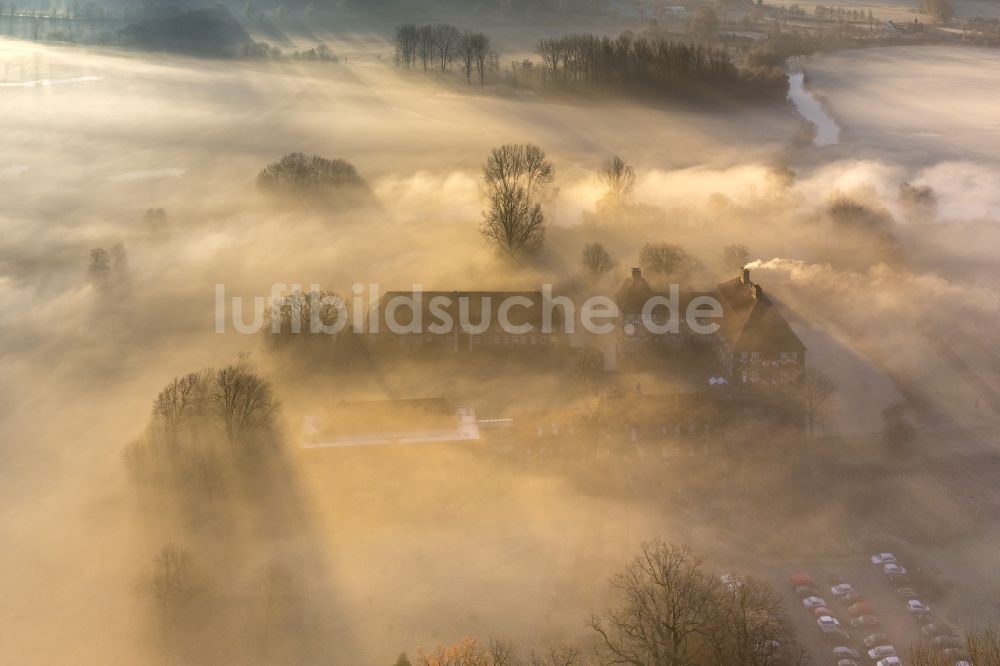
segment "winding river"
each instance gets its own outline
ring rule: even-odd
[[[789,92],[788,96],[800,114],[815,125],[817,129],[813,144],[820,147],[839,143],[841,129],[835,120],[829,115],[820,102],[805,86],[804,72],[800,70],[789,74]]]

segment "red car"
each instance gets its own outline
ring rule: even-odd
[[[816,583],[810,574],[803,572],[798,572],[790,575],[789,579],[793,587],[816,587]]]
[[[848,607],[848,612],[852,617],[856,617],[866,615],[873,615],[874,611],[869,602],[861,601]]]

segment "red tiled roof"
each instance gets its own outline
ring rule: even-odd
[[[806,347],[792,329],[785,318],[759,285],[736,278],[717,286],[715,294],[723,307],[723,316],[720,332],[734,351],[756,351],[768,353],[787,351],[805,352]]]

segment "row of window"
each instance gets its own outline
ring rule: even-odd
[[[740,360],[742,365],[752,364],[767,367],[777,367],[780,365],[795,364],[799,363],[798,352],[780,352],[778,358],[764,356],[759,352],[740,352]]]
[[[786,384],[791,382],[799,377],[799,372],[795,370],[785,370],[765,372],[761,372],[757,369],[749,370],[744,369],[741,374],[743,383],[764,384]]]

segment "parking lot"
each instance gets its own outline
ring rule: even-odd
[[[819,666],[836,665],[838,661],[833,652],[834,647],[843,645],[856,650],[861,656],[854,660],[859,664],[872,664],[863,641],[869,634],[884,633],[889,643],[894,646],[903,664],[911,646],[925,639],[919,630],[928,623],[941,624],[949,621],[931,606],[929,614],[919,617],[907,610],[907,600],[900,597],[894,585],[884,573],[882,566],[873,564],[867,559],[859,560],[800,562],[771,569],[772,579],[785,596],[799,640],[812,656],[812,663]],[[802,599],[791,579],[795,574],[809,574],[820,597],[826,601],[825,606],[850,636],[848,641],[834,635],[824,635],[818,624],[815,612],[804,607]],[[847,605],[831,593],[831,588],[840,581],[849,583],[856,594],[871,606],[872,613],[879,621],[878,627],[854,627],[849,623],[853,618]],[[909,570],[910,584],[916,594],[916,598],[920,599],[920,571]],[[900,560],[899,564],[906,567],[907,562]]]

